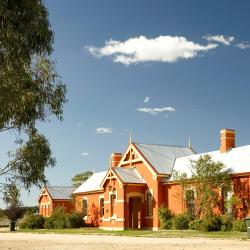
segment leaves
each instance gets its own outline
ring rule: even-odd
[[[190,188],[195,190],[195,205],[196,215],[204,218],[213,214],[214,210],[219,204],[220,200],[219,198],[221,189],[224,188],[231,189],[231,182],[230,177],[231,169],[227,169],[223,163],[213,161],[210,155],[206,154],[199,157],[199,159],[195,161],[191,160],[191,168],[192,178],[188,180],[187,178],[182,176],[179,180],[188,195]],[[193,197],[190,198],[187,194],[186,199],[187,203],[189,202],[188,199],[193,199]]]
[[[73,183],[73,187],[78,187],[84,182],[92,175],[93,175],[93,173],[89,171],[84,172],[79,174],[77,174],[71,179]]]
[[[54,115],[60,120],[62,120],[63,110],[63,106],[66,102],[66,89],[55,69],[55,64],[50,58],[52,51],[53,35],[48,18],[48,11],[41,0],[0,0],[0,132],[9,131],[15,136],[14,140],[18,148],[14,152],[9,154],[10,160],[6,166],[0,166],[0,176],[6,176],[6,187],[11,183],[21,185],[28,189],[33,185],[40,186],[46,182],[46,178],[44,174],[46,168],[51,167],[55,165],[55,160],[52,156],[49,143],[45,137],[38,132],[37,127],[37,123],[46,121],[50,115]]]

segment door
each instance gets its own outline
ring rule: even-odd
[[[130,223],[129,227],[132,228],[140,228],[141,226],[141,220],[140,222],[141,213],[140,208],[141,210],[141,201],[140,197],[133,197],[129,199],[129,211]]]

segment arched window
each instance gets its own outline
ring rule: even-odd
[[[104,198],[101,198],[100,201],[100,217],[103,217],[104,215]]]
[[[148,191],[146,195],[147,207],[147,216],[152,216],[153,214],[153,208],[152,203],[153,199],[152,195],[150,191]]]
[[[87,216],[88,208],[88,204],[87,199],[84,198],[82,201],[82,212],[84,217]]]
[[[230,202],[233,194],[232,191],[227,188],[223,188],[222,190],[223,204],[223,211],[224,213],[228,213],[231,214],[232,212],[232,203]]]
[[[111,194],[110,198],[111,212],[111,218],[115,213],[114,214],[115,209],[116,197],[116,194]]]
[[[195,195],[194,190],[190,189],[191,190],[187,190],[185,194],[186,202],[187,211],[190,215],[194,216],[195,214]]]

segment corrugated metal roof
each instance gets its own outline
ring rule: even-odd
[[[120,177],[123,183],[127,183],[140,184],[145,183],[142,176],[138,173],[136,169],[126,168],[113,168],[114,172]]]
[[[46,188],[51,196],[53,200],[54,199],[63,199],[61,200],[67,199],[71,199],[71,196],[73,192],[74,188],[72,187],[55,186],[46,186]]]
[[[73,192],[74,194],[77,193],[81,193],[93,191],[97,191],[102,189],[101,186],[101,184],[103,180],[107,173],[107,171],[103,171],[105,172],[101,172],[95,173],[90,177],[79,187]]]
[[[154,168],[157,172],[159,174],[171,174],[176,158],[187,156],[195,154],[195,153],[192,149],[188,147],[174,146],[161,145],[149,144],[134,143],[135,145],[148,161]]]
[[[200,154],[196,154],[191,156],[183,157],[176,159],[173,169],[178,172],[185,173],[187,174],[187,177],[191,177],[190,162],[190,160],[194,160],[194,161],[198,160],[199,157],[205,155],[203,154],[207,154],[211,156],[213,161],[218,161],[222,162],[225,166],[227,168],[231,168],[233,173],[239,173],[250,172],[250,145],[246,145],[248,146],[245,146],[233,148],[229,151],[222,154],[219,150]],[[169,179],[172,180],[173,178]]]

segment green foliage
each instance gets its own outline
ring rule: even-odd
[[[72,178],[73,187],[77,188],[78,187],[84,182],[91,176],[94,174],[91,171],[87,171],[79,174],[77,174],[73,177]]]
[[[246,224],[245,220],[243,220],[237,219],[239,220],[235,220],[233,223],[233,225],[232,230],[235,231],[241,232],[245,232],[247,231]]]
[[[37,131],[37,123],[47,121],[49,115],[54,115],[62,121],[63,105],[66,101],[66,89],[55,69],[54,62],[49,57],[52,51],[53,35],[48,18],[48,12],[41,0],[27,0],[23,1],[15,0],[0,0],[0,104],[0,133],[6,131],[11,131],[17,146],[17,149],[9,154],[10,160],[6,166],[0,166],[0,176],[6,176],[6,184],[14,182],[28,189],[33,185],[39,186],[45,183],[46,179],[44,174],[45,168],[54,166],[55,160],[51,155],[49,144],[45,137]]]
[[[160,223],[160,227],[161,229],[172,230],[173,228],[173,219],[169,219],[169,220],[164,221]]]
[[[175,216],[172,220],[173,220],[173,228],[179,230],[184,230],[189,228],[189,224],[191,220],[191,218],[189,214],[185,213],[181,214],[179,214]]]
[[[169,220],[173,218],[173,215],[170,209],[162,206],[158,209],[158,214],[160,222],[162,221],[163,222]]]
[[[6,213],[7,216],[9,220],[14,221],[21,217],[22,214],[21,203],[19,199],[20,199],[20,194],[19,190],[16,185],[16,184],[12,182],[11,184],[8,184],[4,186],[3,195],[3,199],[7,206]]]
[[[66,218],[66,227],[69,228],[81,228],[79,227],[84,226],[83,219],[83,215],[78,213],[73,213],[69,214]]]
[[[48,219],[49,220],[49,224],[53,224],[53,227],[51,228],[59,229],[66,228],[66,220],[67,214],[65,213],[65,209],[62,207],[59,207],[55,208],[52,214]],[[46,225],[47,227],[47,222]],[[46,219],[47,221],[47,218]]]
[[[198,219],[196,219],[189,222],[189,229],[192,230],[200,230],[201,224],[202,224],[202,220]]]
[[[54,229],[54,219],[50,217],[47,217],[45,220],[44,224],[44,228],[47,229]]]
[[[39,229],[44,228],[44,225],[45,219],[42,215],[34,214],[26,214],[21,221],[19,227],[23,229]]]
[[[231,231],[233,226],[233,216],[228,214],[224,214],[226,215],[222,215],[221,218],[221,229],[219,230],[224,231]]]
[[[221,220],[220,216],[214,216],[210,215],[212,216],[208,216],[204,218],[203,218],[202,222],[200,226],[200,230],[205,232],[212,231],[220,231],[221,227]]]
[[[185,190],[192,188],[194,189],[196,194],[195,199],[195,211],[194,215],[202,219],[212,215],[215,208],[220,204],[219,191],[223,188],[230,190],[231,186],[231,182],[230,177],[231,169],[225,169],[224,164],[220,162],[216,162],[212,160],[211,156],[206,154],[206,155],[201,156],[195,161],[191,161],[191,172],[192,174],[191,179],[181,176],[178,180]],[[186,201],[188,204],[188,196]]]

